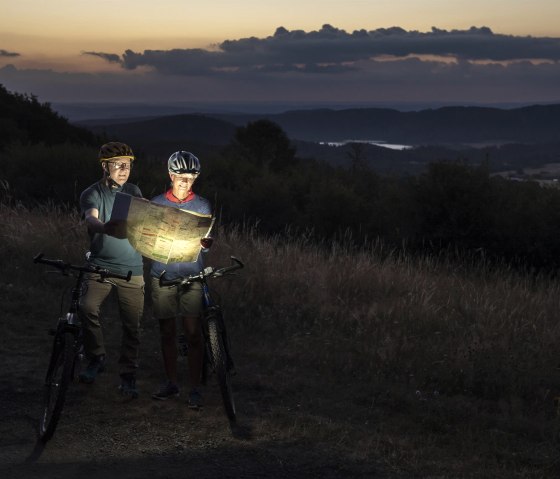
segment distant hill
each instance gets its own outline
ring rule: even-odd
[[[106,135],[109,139],[118,139],[132,145],[136,149],[140,149],[149,153],[161,153],[162,150],[171,152],[182,148],[193,148],[193,144],[200,148],[202,144],[206,148],[211,145],[219,147],[227,145],[232,139],[237,127],[233,124],[224,120],[198,114],[187,114],[152,118],[93,120],[78,122],[78,125],[88,128],[94,133]]]
[[[42,143],[49,145],[68,143],[91,145],[97,142],[95,135],[83,128],[71,124],[65,119],[52,110],[48,103],[40,103],[34,96],[11,93],[0,84],[0,147],[17,142],[24,144],[35,144]]]
[[[397,151],[372,145],[361,145],[360,150],[363,161],[379,172],[416,173],[422,171],[427,163],[438,159],[466,160],[476,164],[487,160],[492,170],[499,171],[532,167],[560,161],[560,105],[519,107],[511,110],[482,107],[448,107],[411,112],[403,112],[390,109],[306,110],[266,115],[236,114],[186,114],[151,118],[92,120],[77,123],[99,134],[129,142],[136,149],[159,155],[181,148],[189,148],[201,154],[226,145],[233,139],[236,128],[261,118],[267,118],[281,126],[295,144],[298,157],[321,159],[336,165],[347,165],[353,153],[351,146],[333,147],[318,144],[318,141],[377,140],[418,146],[411,150]]]
[[[229,143],[236,126],[243,126],[252,121],[265,118],[277,123],[291,139],[311,142],[355,140],[375,140],[412,145],[461,144],[543,143],[557,141],[560,128],[560,105],[539,105],[510,109],[482,107],[447,107],[417,111],[400,111],[392,109],[372,108],[337,110],[328,109],[291,111],[278,114],[189,114],[146,118],[94,120],[77,122],[95,132],[118,136],[125,141],[145,143],[153,139],[168,141],[191,141],[219,145]]]
[[[560,128],[560,104],[558,105],[540,105],[511,109],[505,109],[482,107],[447,107],[417,111],[400,111],[392,109],[371,108],[338,110],[325,109],[292,111],[279,114],[255,115],[224,114],[211,116],[239,125],[261,118],[267,118],[281,126],[291,139],[316,142],[323,141],[374,140],[413,145],[434,144],[526,142],[531,143],[557,141]]]
[[[291,139],[311,142],[355,140],[375,140],[412,145],[500,143],[537,143],[557,141],[560,128],[560,104],[554,105],[540,105],[511,109],[480,107],[447,107],[417,111],[400,111],[392,109],[372,108],[337,110],[326,109],[293,111],[277,114],[188,114],[147,118],[93,120],[76,123],[90,129],[94,132],[115,135],[126,141],[144,144],[152,138],[164,141],[196,141],[202,143],[221,145],[229,142],[237,126],[243,126],[252,121],[265,118],[277,123]]]

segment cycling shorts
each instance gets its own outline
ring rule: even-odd
[[[193,283],[186,288],[182,287],[178,289],[176,286],[168,287],[160,287],[159,283],[159,279],[153,278],[151,283],[152,289],[153,315],[157,319],[165,319],[180,316],[197,317],[201,314],[203,306],[202,297],[202,287],[200,283]]]

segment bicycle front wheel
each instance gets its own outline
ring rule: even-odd
[[[43,400],[43,407],[39,427],[39,438],[45,444],[53,435],[61,415],[65,400],[66,393],[72,377],[76,352],[75,345],[75,335],[71,332],[65,332],[56,334],[50,361],[46,376]]]
[[[208,334],[209,346],[213,364],[221,393],[226,414],[229,420],[234,422],[236,418],[236,410],[233,395],[230,376],[227,365],[227,359],[222,332],[219,328],[217,318],[213,317],[208,317]]]

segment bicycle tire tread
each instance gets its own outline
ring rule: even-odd
[[[53,351],[45,381],[45,390],[43,398],[43,406],[39,429],[39,436],[42,442],[45,443],[52,438],[60,418],[64,404],[68,387],[72,379],[72,373],[74,368],[75,346],[75,335],[71,332],[66,331],[63,335],[62,345],[56,345],[56,338]],[[58,386],[53,392],[53,380],[57,380],[57,374],[62,368]],[[56,392],[53,406],[51,395]]]
[[[208,340],[214,368],[217,378],[226,414],[229,420],[233,422],[236,420],[236,411],[231,384],[230,375],[227,369],[227,360],[222,336],[215,318],[210,317],[208,320]]]

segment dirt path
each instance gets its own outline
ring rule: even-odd
[[[181,398],[164,402],[154,402],[145,394],[135,402],[123,402],[116,392],[116,379],[107,374],[92,387],[75,385],[54,438],[43,448],[36,445],[35,438],[40,388],[17,388],[15,392],[3,381],[1,387],[2,413],[3,417],[0,444],[0,477],[74,478],[78,477],[105,478],[160,478],[189,476],[200,477],[378,477],[376,468],[368,464],[350,464],[347,458],[334,456],[314,445],[274,438],[285,433],[262,429],[259,418],[258,393],[253,392],[238,394],[238,398],[243,399],[237,427],[231,428],[222,411],[217,392],[213,387],[207,388],[205,398],[208,405],[200,412],[188,410]],[[139,386],[145,390],[148,385],[141,380]]]
[[[1,348],[3,367],[0,377],[0,478],[85,478],[262,477],[285,478],[302,477],[381,477],[379,467],[367,461],[356,460],[332,450],[328,427],[317,441],[312,440],[313,431],[301,431],[306,427],[322,427],[330,422],[320,417],[307,422],[303,417],[307,413],[299,411],[298,397],[291,398],[274,385],[239,347],[237,356],[239,373],[234,379],[239,418],[236,427],[230,427],[223,411],[218,390],[213,377],[204,391],[205,405],[203,411],[192,411],[185,406],[185,396],[163,402],[151,400],[150,393],[157,388],[161,375],[156,326],[148,321],[144,322],[142,361],[137,383],[142,395],[136,401],[124,402],[117,392],[116,351],[119,332],[117,323],[108,317],[105,322],[109,347],[111,351],[109,369],[97,378],[95,385],[75,384],[71,386],[61,421],[52,440],[43,448],[35,442],[42,390],[42,382],[50,345],[43,328],[32,329],[25,347],[12,339],[23,336],[16,330],[4,337]],[[31,315],[30,321],[39,320]]]

